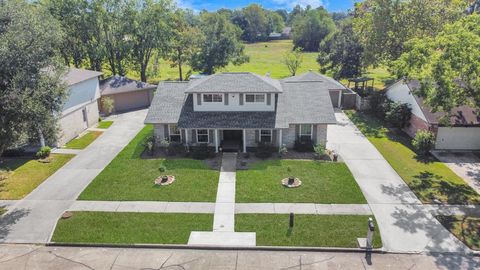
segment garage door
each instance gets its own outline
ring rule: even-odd
[[[450,128],[448,127],[440,127],[437,134],[436,149],[441,149],[464,150],[480,150],[480,128],[476,127],[469,128],[457,127]]]
[[[127,111],[141,108],[145,108],[149,106],[150,104],[149,93],[148,89],[147,91],[139,91],[127,93],[117,94],[114,96],[115,106],[115,110],[118,112],[123,111]]]

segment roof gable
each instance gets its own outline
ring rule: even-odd
[[[100,90],[102,95],[108,95],[113,94],[130,92],[146,90],[150,89],[154,89],[158,86],[151,84],[147,83],[130,79],[126,77],[117,75],[109,78],[105,79],[100,82]]]
[[[260,76],[256,74],[248,72],[227,72],[225,73],[220,73],[208,76],[207,77],[193,80],[189,87],[184,91],[187,93],[209,93],[216,92],[220,93],[224,92],[235,93],[278,93],[283,92],[279,81],[271,78],[270,77]]]

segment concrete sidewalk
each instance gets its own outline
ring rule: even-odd
[[[124,113],[119,116],[117,121],[96,140],[72,159],[22,200],[9,207],[9,211],[0,219],[0,242],[13,243],[47,243],[58,219],[65,210],[69,209],[81,192],[135,136],[144,126],[143,122],[146,115],[146,110]]]
[[[343,158],[363,192],[378,223],[385,250],[395,252],[422,252],[426,251],[439,252],[470,252],[470,250],[454,236],[447,231],[421,203],[414,194],[378,151],[347,117],[343,112],[335,112],[338,124],[328,126],[328,141],[327,148],[336,150]]]
[[[21,245],[0,245],[0,270],[24,269],[28,270],[33,269],[45,270],[64,269],[124,270],[129,269],[158,269],[225,270],[251,270],[255,269],[270,270],[284,269],[297,270],[331,269],[354,270],[363,269],[396,270],[419,269],[423,270],[446,269],[460,270],[465,269],[480,269],[480,257],[475,257],[456,254],[439,254],[435,255],[419,254],[372,254],[368,256],[364,253],[338,252],[313,252],[279,251],[218,250],[173,249],[115,248],[56,247]]]

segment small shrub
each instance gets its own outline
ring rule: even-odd
[[[376,115],[380,116],[381,118],[385,117],[382,115],[384,112],[384,103],[385,103],[387,99],[385,93],[382,91],[374,91],[369,97],[369,103],[370,111]]]
[[[318,156],[319,157],[323,156],[324,155],[326,150],[325,146],[321,144],[318,144],[314,146],[314,151]]]
[[[410,121],[411,115],[411,109],[408,104],[397,102],[393,102],[388,105],[388,110],[385,114],[385,119],[387,123],[394,127],[401,128],[406,127],[409,121]]]
[[[270,144],[261,142],[257,144],[257,148],[255,154],[256,157],[264,159],[267,158],[271,157],[272,155],[275,150],[273,146]]]
[[[208,146],[208,144],[197,144],[199,145],[192,146],[192,157],[195,159],[203,160],[208,158],[212,155],[211,150]]]
[[[282,156],[283,156],[288,153],[288,150],[285,144],[282,144],[282,145],[279,150],[279,155]]]
[[[170,155],[177,155],[185,152],[185,148],[183,144],[178,142],[173,142],[175,143],[169,143],[169,145],[167,149],[167,154]]]
[[[434,148],[435,144],[435,137],[433,133],[429,131],[423,130],[419,130],[421,131],[417,131],[417,132],[414,139],[412,140],[412,144],[417,153],[424,156],[426,155]]]
[[[162,173],[166,171],[167,170],[166,166],[162,165],[159,167],[159,171]]]
[[[42,147],[36,154],[36,157],[39,159],[43,159],[47,158],[50,154],[51,152],[51,148],[47,146]]]
[[[312,140],[310,139],[303,139],[301,140],[299,139],[295,141],[294,149],[299,152],[311,152],[314,150],[314,146]]]
[[[106,115],[110,115],[113,111],[114,107],[114,100],[112,98],[108,97],[103,97],[101,100],[102,107]]]
[[[148,155],[153,155],[155,146],[155,137],[153,136],[148,136],[143,143],[143,145],[145,148],[145,150],[150,154]]]

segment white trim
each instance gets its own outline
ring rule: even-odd
[[[270,141],[266,143],[272,143],[273,141],[273,130],[271,129],[259,129],[258,132],[259,130],[259,134],[258,141],[261,142],[262,142],[261,137],[262,139],[262,131],[269,131],[270,133],[269,138],[270,136]],[[265,135],[263,136],[267,136],[269,135]]]
[[[210,103],[208,104],[215,103],[223,103],[224,101],[224,95],[220,93],[203,93],[202,96],[202,103]],[[212,101],[205,101],[205,96],[208,95],[212,95]],[[219,96],[221,99],[221,101],[214,101],[214,96]]]
[[[283,145],[282,138],[282,129],[277,130],[279,131],[278,135],[279,137],[278,141],[279,145],[279,150],[281,149]]]
[[[218,129],[216,129],[214,130],[215,140],[215,150],[217,154],[219,151],[219,146],[218,139],[219,141],[218,133]]]
[[[246,150],[246,129],[243,129],[242,132],[243,148],[243,153],[244,153],[248,152]]]
[[[299,138],[301,138],[303,136],[307,136],[309,135],[311,140],[312,138],[313,140],[312,136],[313,138],[313,124],[310,124],[310,134],[306,134],[307,133],[303,134],[302,131],[302,126],[305,126],[309,124],[299,124]]]
[[[267,97],[266,94],[262,93],[245,93],[243,99],[244,97],[244,104],[266,104],[267,100],[266,101]],[[246,100],[248,95],[253,95],[254,97],[254,101],[252,102],[247,102],[247,100]],[[258,96],[262,95],[263,97],[263,102],[258,102],[256,96],[257,98],[257,94]]]
[[[210,141],[209,134],[209,130],[207,129],[196,129],[196,142],[199,143],[209,143]],[[204,136],[206,135],[207,137],[207,142],[200,142],[199,139],[199,135],[198,131],[201,130],[206,130],[207,132],[207,134],[200,134],[202,135],[200,136]]]
[[[170,139],[172,135],[175,136],[180,136],[180,143],[181,143],[183,138],[181,130],[179,129],[177,124],[168,124],[168,138],[170,142],[172,140]],[[179,131],[179,134],[171,134],[171,126],[174,126],[172,125],[177,126],[177,130]]]

